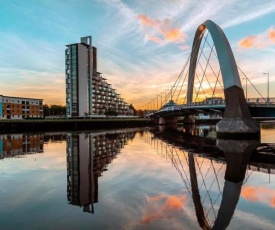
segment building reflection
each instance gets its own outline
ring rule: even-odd
[[[19,157],[28,154],[38,153],[42,153],[43,151],[43,141],[44,135],[42,134],[7,134],[3,135],[0,135],[0,159],[16,157]]]
[[[197,132],[186,133],[180,132],[178,128],[177,130],[166,130],[166,132],[157,131],[149,132],[145,135],[144,140],[152,146],[160,156],[171,162],[173,167],[177,170],[185,187],[185,191],[187,192],[194,205],[194,209],[199,226],[203,229],[226,229],[229,225],[234,213],[239,200],[242,186],[248,179],[251,172],[248,175],[247,169],[258,171],[264,171],[263,168],[268,168],[267,172],[271,173],[275,171],[269,170],[272,166],[275,170],[275,165],[266,164],[266,159],[270,162],[274,161],[275,154],[262,154],[264,146],[260,146],[260,140],[219,140],[200,138]],[[257,168],[251,168],[251,165],[257,165]]]
[[[122,131],[114,131],[95,133],[67,133],[67,197],[69,204],[75,205],[83,208],[83,212],[94,213],[94,203],[98,203],[98,178],[103,175],[103,172],[108,170],[108,166],[126,144],[127,144],[128,140],[134,138],[135,134],[135,130],[124,130]]]

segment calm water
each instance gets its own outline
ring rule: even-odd
[[[275,229],[275,124],[264,124],[262,128],[261,141],[229,141],[215,140],[215,129],[210,126],[184,127],[176,130],[148,129],[129,129],[99,132],[53,133],[0,135],[0,229],[167,229],[241,229]]]

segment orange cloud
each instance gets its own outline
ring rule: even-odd
[[[161,38],[150,35],[147,35],[146,37],[148,41],[150,41],[161,44],[163,43],[163,40]]]
[[[143,26],[154,26],[152,27],[156,26],[157,22],[156,21],[149,18],[148,16],[144,15],[139,15],[137,16],[140,22]]]
[[[181,42],[185,42],[186,35],[181,33],[182,32],[178,29],[173,29],[173,28],[169,30],[164,32],[163,35],[166,39],[166,40],[171,41]]]
[[[275,208],[275,190],[273,190],[266,188],[262,186],[258,187],[248,186],[245,187],[244,186],[241,192],[241,196],[245,198],[247,200],[253,202],[260,202],[265,203],[274,208]]]
[[[275,30],[272,26],[271,28],[264,32],[263,34],[253,35],[247,37],[242,39],[238,44],[239,47],[244,48],[249,48],[247,49],[253,48],[257,48],[259,49],[264,47],[267,46],[275,44]]]
[[[239,42],[239,46],[245,48],[252,48],[254,47],[256,42],[255,39],[256,41],[256,36],[250,36],[248,37],[243,39]]]
[[[179,210],[183,209],[183,205],[184,206],[182,202],[181,198],[174,196],[169,196],[167,199],[165,206],[166,206],[165,209],[178,210]],[[185,197],[184,198],[185,200]]]
[[[175,196],[177,195],[168,196],[170,195],[159,195],[154,197],[148,198],[148,199],[150,206],[150,207],[154,207],[153,214],[146,214],[143,219],[142,217],[141,223],[144,224],[149,224],[158,219],[168,219],[172,217],[175,213],[184,209],[188,202],[187,196],[185,195]],[[160,205],[159,207],[159,203],[164,203],[163,202],[165,203]]]
[[[187,35],[182,32],[179,28],[176,28],[172,27],[169,19],[164,19],[166,20],[160,21],[151,19],[149,16],[145,15],[138,15],[137,17],[143,27],[150,27],[150,30],[148,30],[149,35],[146,36],[148,41],[150,41],[155,42],[160,44],[164,42],[184,43],[186,39]],[[158,36],[154,36],[151,34],[158,34]]]
[[[191,47],[187,45],[183,46],[178,47],[182,50],[187,50],[191,49]]]
[[[257,202],[258,201],[256,188],[254,187],[247,187],[243,189],[242,190],[241,195],[246,199],[253,202]]]
[[[271,43],[275,43],[275,29],[272,27],[271,27],[268,32],[268,38],[273,42]]]

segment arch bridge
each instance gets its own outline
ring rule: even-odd
[[[216,126],[218,137],[229,137],[246,134],[246,136],[252,137],[259,137],[260,130],[259,125],[252,117],[275,117],[275,104],[271,103],[274,101],[269,98],[262,103],[258,100],[251,100],[245,97],[235,59],[229,43],[222,29],[211,20],[207,20],[198,27],[194,37],[191,54],[188,61],[189,64],[187,90],[186,97],[187,98],[186,103],[179,105],[172,102],[172,88],[171,91],[171,100],[169,106],[163,106],[159,111],[151,111],[147,116],[156,120],[160,123],[173,123],[177,121],[177,117],[184,116],[188,120],[190,116],[200,113],[207,113],[222,114],[223,119],[218,122]],[[206,30],[208,31],[212,38],[216,51],[216,55],[220,68],[219,72],[222,78],[224,98],[217,98],[213,97],[199,102],[193,102],[194,90],[194,81],[199,63],[199,59],[201,55],[199,52],[202,41]],[[199,86],[202,87],[202,79]],[[211,49],[211,54],[213,51],[213,46]],[[205,70],[203,74],[205,76]]]

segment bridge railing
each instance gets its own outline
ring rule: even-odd
[[[275,104],[275,98],[248,98],[247,101],[247,103],[264,104]]]
[[[209,107],[217,105],[225,105],[225,99],[214,99],[212,100],[207,100],[199,102],[195,102],[184,104],[178,105],[174,105],[162,108],[156,111],[157,110],[154,110],[148,111],[147,116],[153,115],[154,113],[165,112],[174,111],[178,111],[189,107],[202,106],[209,106]],[[271,98],[267,99],[263,98],[249,98],[246,100],[248,104],[263,105],[275,105],[275,98]]]

